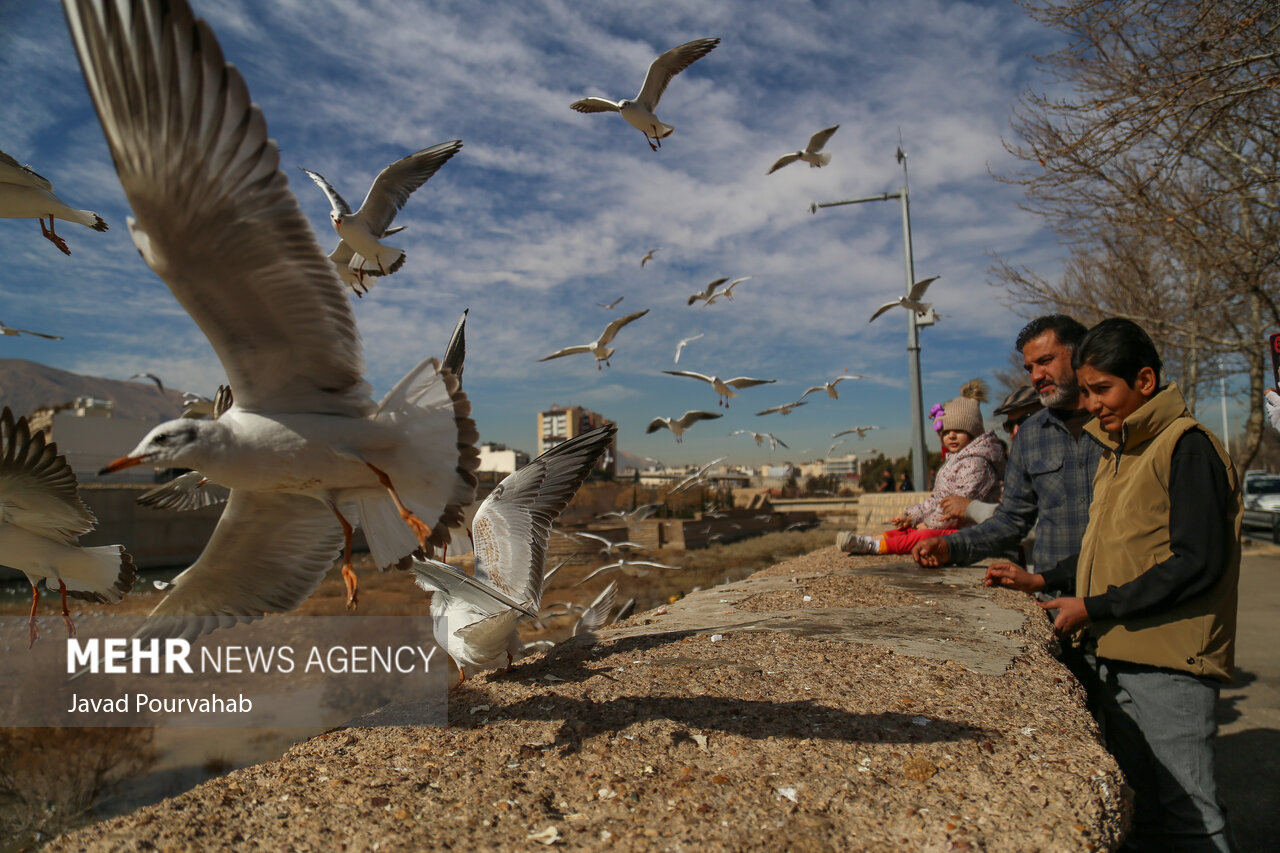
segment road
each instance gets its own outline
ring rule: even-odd
[[[1241,567],[1235,683],[1222,691],[1218,709],[1219,734],[1217,752],[1220,799],[1228,810],[1228,819],[1238,853],[1260,853],[1277,849],[1278,817],[1280,813],[1280,779],[1275,770],[1280,761],[1280,643],[1276,642],[1280,613],[1280,546],[1258,544],[1245,552]]]

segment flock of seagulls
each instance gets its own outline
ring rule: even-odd
[[[518,652],[517,622],[539,615],[550,526],[615,439],[613,426],[600,428],[559,445],[502,482],[477,510],[470,532],[476,557],[474,576],[436,560],[476,496],[479,437],[462,383],[462,320],[444,360],[421,358],[380,401],[372,398],[349,290],[359,296],[406,264],[405,250],[383,242],[403,229],[392,222],[411,196],[463,147],[459,139],[425,148],[384,167],[355,211],[321,173],[303,170],[327,197],[338,244],[326,255],[291,192],[265,121],[236,68],[225,61],[214,31],[180,0],[64,0],[72,40],[133,218],[127,227],[137,250],[205,334],[229,380],[213,400],[192,396],[182,417],[160,424],[101,474],[141,465],[192,470],[143,497],[150,505],[188,508],[225,500],[223,515],[199,558],[167,586],[168,592],[132,637],[185,639],[298,607],[340,557],[350,608],[359,601],[351,551],[354,529],[362,528],[377,567],[412,568],[419,585],[432,591],[432,629],[461,672],[509,663]],[[0,548],[33,585],[30,642],[36,642],[37,582],[57,582],[68,632],[75,633],[66,595],[116,602],[133,587],[133,563],[121,545],[81,549],[75,540],[95,525],[63,456],[7,410],[0,417]],[[655,58],[635,99],[582,98],[569,106],[580,113],[619,112],[656,152],[675,129],[655,114],[671,79],[716,48],[720,39],[702,38],[675,47]],[[0,217],[39,219],[42,234],[67,255],[71,250],[54,229],[55,217],[105,232],[101,216],[63,204],[47,179],[0,151]],[[612,320],[595,341],[554,351],[539,362],[589,352],[600,369],[609,364],[619,330],[650,313],[646,308]],[[633,576],[681,567],[632,558],[625,550],[639,545],[603,540],[604,552],[615,559],[579,582],[614,571]],[[663,372],[710,384],[724,408],[741,390],[778,381],[741,376],[726,380],[683,369]],[[834,126],[814,134],[806,148],[780,158],[769,173],[799,160],[824,167]],[[678,441],[690,425],[722,415],[690,410],[678,419],[654,418],[646,432],[669,429]],[[727,300],[748,277],[715,279],[687,303]],[[614,584],[582,615],[581,630],[594,630],[613,608]],[[893,304],[921,312],[928,279]],[[703,482],[717,458],[671,488],[669,496]],[[848,375],[805,391],[839,398],[835,386]],[[787,445],[771,434],[737,430],[773,447]],[[55,336],[0,325],[4,335]],[[798,401],[757,413],[790,412]],[[686,346],[703,334],[679,341],[675,363]],[[639,260],[642,270],[659,250],[654,247]]]

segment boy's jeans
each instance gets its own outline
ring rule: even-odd
[[[1229,851],[1223,814],[1217,802],[1212,739],[1216,733],[1215,706],[1219,691],[1218,682],[1179,671],[1097,658],[1100,712],[1107,745],[1135,792],[1134,824],[1125,849],[1160,851]]]

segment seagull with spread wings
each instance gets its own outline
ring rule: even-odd
[[[778,380],[769,380],[746,377],[738,377],[724,381],[717,376],[708,376],[690,371],[662,370],[664,374],[679,376],[695,379],[712,385],[719,398],[718,405],[729,406],[728,399],[737,396],[736,390],[753,387],[764,384],[772,384]]]
[[[655,253],[660,250],[656,248],[649,250],[642,258],[639,265],[643,268],[649,260],[653,260]]]
[[[777,412],[785,416],[790,414],[792,410],[803,405],[807,405],[806,401],[797,400],[793,402],[772,407],[756,413],[757,416],[762,416]]]
[[[823,148],[840,126],[836,125],[817,132],[810,139],[805,149],[784,155],[776,161],[766,174],[770,174],[790,164],[801,160],[808,163],[812,169],[829,165],[832,156],[828,153],[821,153]]]
[[[71,35],[127,200],[136,216],[129,229],[138,250],[208,337],[234,392],[233,405],[216,420],[176,419],[155,427],[132,451],[103,468],[105,474],[135,465],[191,468],[232,489],[225,509],[201,556],[183,573],[133,636],[194,638],[211,630],[297,608],[341,556],[351,605],[356,595],[349,548],[355,523],[362,527],[376,566],[399,565],[418,549],[445,545],[475,494],[478,435],[458,379],[430,358],[417,365],[377,403],[364,376],[364,357],[349,299],[279,167],[279,152],[238,70],[226,62],[213,30],[181,0],[63,0]]]
[[[418,189],[461,149],[463,144],[459,139],[423,149],[400,159],[384,168],[375,179],[360,208],[353,213],[348,203],[322,175],[307,169],[301,169],[323,190],[331,205],[330,219],[341,241],[329,257],[337,267],[347,266],[348,274],[340,274],[359,296],[373,287],[363,281],[367,275],[381,276],[396,272],[405,261],[404,251],[379,242],[389,233],[391,223],[414,192]]]
[[[882,304],[867,322],[869,323],[894,307],[900,306],[909,310],[914,310],[918,315],[925,316],[932,304],[922,301],[927,289],[940,276],[936,276],[918,281],[912,286],[908,294],[890,302]]]
[[[135,577],[131,556],[119,545],[81,547],[76,540],[96,527],[96,518],[80,498],[74,473],[55,445],[46,441],[44,432],[31,430],[25,417],[15,418],[7,406],[0,413],[0,561],[24,573],[32,589],[32,603],[28,625],[29,646],[39,638],[36,616],[40,595],[38,584],[42,578],[47,588],[61,593],[62,615],[69,635],[74,636],[76,630],[67,606],[67,595],[99,602],[118,602],[132,587]]]
[[[700,291],[690,295],[687,300],[687,305],[691,306],[696,302],[700,300],[705,302],[710,299],[719,287],[730,279],[727,277],[721,277],[712,281]]]
[[[678,344],[675,351],[674,362],[672,363],[678,363],[683,349],[690,343],[703,337],[704,337],[705,333],[701,333],[681,340]]]
[[[581,353],[590,353],[596,358],[598,370],[609,364],[609,360],[616,350],[608,346],[619,331],[625,326],[649,313],[650,308],[617,318],[607,325],[601,335],[593,342],[586,344],[567,347],[553,353],[538,360],[540,362]]]
[[[682,442],[682,434],[698,421],[720,418],[722,414],[696,410],[686,411],[679,419],[656,417],[650,422],[645,430],[646,434],[651,434],[663,428],[667,428],[675,435],[677,444]]]
[[[832,438],[837,438],[844,435],[856,433],[859,439],[864,438],[867,432],[873,430],[880,429],[880,426],[871,425],[869,426],[860,426],[840,431],[831,435]]]
[[[655,114],[660,98],[673,77],[713,50],[719,43],[719,38],[702,38],[675,47],[658,56],[651,64],[640,92],[634,99],[624,99],[616,102],[600,97],[587,97],[571,103],[571,109],[583,113],[618,112],[630,124],[644,133],[651,150],[656,151],[661,145],[661,141],[672,133],[675,128],[660,121]]]
[[[2,322],[0,322],[0,335],[17,337],[23,334],[30,335],[51,340],[63,340],[62,336],[53,335],[25,329],[7,326]]]
[[[600,307],[611,310],[616,307],[619,303],[625,299],[625,296],[621,296],[607,303],[595,303]]]
[[[839,395],[835,385],[846,380],[862,379],[862,375],[849,374],[845,374],[835,378],[832,380],[821,385],[811,387],[801,394],[799,399],[802,399],[812,393],[820,392],[825,390],[828,396],[833,399],[838,399]]]
[[[599,575],[618,570],[629,577],[643,577],[649,574],[649,569],[675,570],[682,570],[683,566],[674,566],[646,560],[632,560],[625,558],[620,558],[613,562],[599,567],[576,583],[575,587],[586,583]]]
[[[771,433],[759,433],[743,429],[733,431],[729,435],[731,436],[741,434],[746,434],[751,436],[755,441],[758,446],[762,446],[766,439],[769,441],[771,450],[775,450],[779,446],[785,448],[789,448],[786,444]]]
[[[74,209],[65,204],[54,192],[50,181],[0,150],[0,218],[38,218],[43,236],[68,256],[71,251],[63,238],[54,232],[54,219],[58,218],[83,225],[99,232],[106,232],[109,228],[102,217],[91,211]],[[46,216],[50,220],[47,228],[44,222]]]
[[[551,526],[614,440],[616,426],[606,425],[562,442],[523,468],[505,478],[482,503],[473,520],[472,533],[475,552],[474,577],[442,562],[415,560],[412,568],[422,589],[433,593],[431,604],[433,635],[457,665],[460,685],[467,676],[468,667],[479,670],[505,665],[509,667],[521,648],[516,625],[523,614],[537,619],[544,585],[545,560]]]
[[[750,275],[733,280],[724,289],[707,296],[704,301],[704,307],[712,304],[722,297],[729,301],[733,301],[733,290],[740,284],[752,278]]]

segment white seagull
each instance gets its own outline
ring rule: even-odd
[[[660,98],[673,77],[707,54],[719,44],[719,38],[703,38],[674,47],[657,57],[651,65],[639,94],[632,100],[624,99],[616,102],[600,97],[586,97],[570,104],[571,109],[583,113],[619,112],[627,122],[644,133],[651,149],[655,151],[661,146],[661,140],[671,134],[675,128],[660,121],[655,114]]]
[[[648,251],[642,258],[639,265],[643,268],[647,262],[653,259],[655,254],[659,249],[655,248]]]
[[[413,193],[464,146],[459,139],[426,148],[404,157],[385,167],[374,181],[358,211],[353,213],[349,205],[322,175],[310,170],[302,169],[325,193],[331,205],[330,219],[341,240],[330,257],[336,265],[346,264],[355,283],[344,277],[359,296],[373,285],[364,285],[365,275],[384,275],[396,272],[404,262],[404,250],[382,244],[380,240],[387,234],[391,223]]]
[[[595,303],[600,307],[607,309],[614,309],[619,303],[625,299],[625,296],[621,296],[607,303]]]
[[[712,467],[722,461],[726,457],[719,457],[702,466],[666,492],[666,496],[678,493],[692,487],[694,485],[705,482],[709,479],[706,475]]]
[[[812,393],[820,392],[825,390],[828,396],[833,399],[838,399],[839,395],[836,386],[839,382],[847,380],[862,379],[862,375],[846,374],[837,377],[832,380],[821,385],[811,387],[802,394],[799,399],[802,399]]]
[[[831,157],[830,153],[820,153],[826,144],[838,129],[840,125],[836,125],[817,132],[810,139],[805,149],[785,155],[778,159],[768,171],[767,174],[771,174],[779,169],[799,160],[809,163],[811,168],[823,167],[829,164]]]
[[[705,298],[704,307],[712,304],[722,297],[729,301],[733,301],[732,293],[736,286],[752,278],[751,275],[733,280],[722,290],[718,292],[710,294]]]
[[[683,339],[679,342],[675,350],[674,363],[678,363],[683,349],[690,343],[703,337],[704,337],[705,333],[700,333],[691,337]]]
[[[665,505],[662,503],[651,503],[638,506],[631,510],[616,510],[607,512],[597,515],[597,519],[616,518],[626,521],[637,521],[644,520],[653,515],[656,511]]]
[[[746,434],[751,436],[755,441],[758,446],[762,446],[766,438],[770,443],[771,450],[775,450],[779,446],[789,448],[786,444],[771,433],[759,433],[743,429],[738,429],[729,434],[731,436],[741,434]]]
[[[63,238],[54,232],[54,218],[78,223],[97,231],[103,232],[108,230],[108,226],[101,216],[91,211],[72,209],[55,195],[51,183],[45,178],[0,150],[0,218],[38,218],[43,235],[68,256],[71,252]],[[44,222],[44,216],[49,218],[48,228]]]
[[[176,578],[171,591],[133,636],[193,638],[209,631],[295,608],[314,590],[340,554],[351,605],[356,599],[349,549],[354,519],[364,530],[376,566],[395,565],[418,549],[449,543],[449,527],[462,523],[462,508],[475,499],[478,435],[456,378],[429,359],[416,366],[376,404],[363,377],[364,361],[350,302],[279,167],[279,152],[237,69],[226,63],[213,31],[182,0],[144,5],[128,0],[65,0],[69,28],[126,196],[138,218],[128,223],[136,247],[207,336],[229,379],[235,402],[216,420],[177,419],[155,427],[130,453],[105,467],[104,474],[138,464],[196,469],[233,492],[200,559]]]
[[[570,534],[571,538],[582,539],[589,539],[600,544],[599,553],[611,556],[620,549],[631,550],[643,550],[644,546],[632,541],[615,541],[599,535],[584,531],[579,531]]]
[[[538,360],[540,362],[575,354],[584,353],[591,353],[596,359],[598,369],[609,364],[609,360],[616,350],[608,346],[621,328],[648,313],[650,309],[646,309],[616,319],[609,323],[598,339],[588,344],[567,347],[542,358]]]
[[[859,439],[864,438],[867,432],[873,430],[880,429],[881,427],[873,425],[867,426],[860,426],[840,431],[831,435],[832,438],[837,438],[844,435],[856,433]]]
[[[719,287],[729,280],[728,277],[720,277],[710,282],[703,290],[690,295],[687,300],[687,305],[691,306],[696,302],[700,300],[705,302],[709,300]]]
[[[868,324],[894,307],[900,306],[915,311],[921,316],[926,315],[932,303],[922,301],[925,293],[931,283],[940,277],[936,276],[918,281],[912,286],[908,294],[881,306],[868,320]]]
[[[748,377],[738,377],[727,380],[723,380],[716,376],[708,376],[690,371],[682,371],[664,370],[663,373],[670,375],[692,378],[712,385],[719,398],[718,405],[729,406],[728,399],[737,396],[735,389],[743,389],[776,382],[776,380],[757,379]]]
[[[793,402],[769,408],[765,410],[756,413],[757,417],[777,412],[781,413],[784,416],[789,415],[793,409],[807,404],[807,402],[798,400]]]
[[[7,406],[0,413],[0,561],[24,573],[32,589],[32,603],[28,625],[29,646],[39,638],[36,616],[40,593],[37,585],[42,578],[50,591],[56,587],[61,594],[62,614],[69,636],[76,633],[67,605],[67,595],[99,602],[118,602],[132,587],[135,577],[131,556],[119,545],[80,547],[76,538],[93,530],[97,520],[79,496],[75,475],[55,444],[47,443],[43,431],[32,432],[25,417],[15,419]]]
[[[617,581],[611,581],[592,602],[592,603],[582,610],[581,615],[575,624],[571,636],[589,636],[608,623],[609,616],[615,604],[618,587]]]
[[[474,670],[499,667],[505,654],[508,668],[521,647],[515,624],[524,614],[536,619],[543,590],[545,560],[550,528],[615,438],[616,426],[606,425],[563,442],[503,480],[482,503],[473,520],[472,533],[475,551],[475,578],[441,562],[415,560],[413,568],[419,587],[434,593],[431,603],[433,635],[459,668],[459,685],[465,680],[468,666]]]
[[[601,566],[576,583],[575,587],[584,584],[599,575],[620,569],[626,575],[632,577],[644,577],[649,573],[648,569],[653,568],[667,570],[681,570],[683,566],[675,566],[644,560],[631,560],[624,558],[620,558],[614,562]]]
[[[696,410],[686,411],[679,419],[657,417],[650,421],[645,430],[646,434],[651,434],[663,428],[667,428],[675,435],[677,443],[682,442],[682,434],[698,421],[720,418],[722,414]]]
[[[16,337],[25,334],[51,340],[63,340],[62,336],[53,335],[25,329],[7,326],[2,322],[0,322],[0,335]]]

